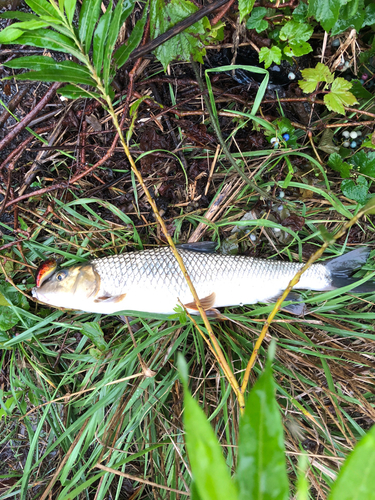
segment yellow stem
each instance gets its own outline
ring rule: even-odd
[[[313,254],[305,265],[300,269],[289,283],[288,286],[275,304],[274,308],[269,315],[256,342],[245,372],[241,390],[242,394],[244,394],[247,387],[251,371],[255,363],[257,356],[259,350],[266,335],[270,325],[281,306],[283,302],[294,286],[296,286],[302,275],[317,259],[321,257],[323,253],[328,246],[339,238],[368,211],[365,207],[343,225],[341,229],[328,241],[325,242],[318,251]]]

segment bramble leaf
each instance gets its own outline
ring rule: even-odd
[[[362,150],[357,152],[349,159],[349,163],[355,167],[359,172],[370,177],[375,178],[375,152],[371,151],[367,153]]]
[[[303,41],[299,42],[295,42],[291,43],[284,48],[284,52],[287,56],[292,57],[299,57],[306,54],[310,53],[313,50],[311,46],[308,42],[304,42]]]
[[[189,61],[191,56],[196,60],[203,63],[203,57],[206,52],[203,42],[210,25],[207,18],[203,18],[183,32],[164,43],[155,50],[155,54],[165,69],[173,59]],[[187,0],[173,0],[165,6],[164,0],[156,0],[151,3],[150,16],[150,31],[152,40],[163,33],[180,21],[185,18],[196,12],[197,8],[194,4]]]
[[[309,3],[308,16],[314,16],[316,20],[320,23],[325,31],[329,32],[339,18],[339,12],[341,5],[341,0],[310,0]]]
[[[358,103],[355,97],[352,93],[347,91],[352,87],[352,84],[343,78],[339,77],[334,80],[332,84],[330,93],[324,96],[324,101],[327,107],[330,111],[334,111],[341,114],[345,114],[344,106],[350,106],[354,104]]]
[[[283,27],[280,32],[280,39],[285,41],[287,40],[291,43],[305,42],[310,39],[313,32],[313,27],[306,23],[300,23],[294,20],[290,20]]]
[[[239,0],[238,3],[239,10],[240,14],[240,22],[242,22],[243,18],[251,12],[253,8],[255,1],[256,0]]]
[[[368,182],[365,177],[361,176],[357,178],[357,185],[353,179],[344,179],[341,184],[341,188],[342,192],[346,197],[355,201],[361,204],[365,204],[367,200],[368,190],[369,187]]]
[[[248,20],[246,26],[249,29],[254,29],[259,33],[263,31],[268,28],[268,21],[264,20],[263,18],[267,15],[268,11],[269,10],[263,7],[257,7],[252,10],[251,15]]]
[[[303,80],[300,80],[298,83],[301,89],[306,93],[310,93],[314,92],[317,86],[320,82],[332,83],[334,79],[334,75],[330,71],[328,67],[321,63],[318,63],[315,68],[308,68],[301,71],[302,77],[303,75]]]
[[[282,55],[281,51],[279,47],[274,46],[270,48],[266,47],[262,47],[260,50],[259,55],[259,60],[260,62],[264,62],[264,66],[266,70],[273,62],[279,65],[281,61],[281,57]]]
[[[342,160],[341,156],[337,153],[332,153],[327,161],[327,165],[333,170],[339,172],[342,178],[349,178],[350,176],[350,171],[352,167],[352,166]]]

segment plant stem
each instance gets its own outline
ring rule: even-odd
[[[312,255],[307,262],[296,274],[289,283],[287,287],[275,304],[273,309],[269,315],[256,342],[245,372],[243,381],[241,387],[242,394],[244,394],[246,390],[250,375],[250,373],[255,363],[259,350],[268,331],[270,325],[277,313],[280,309],[283,302],[292,289],[292,288],[296,286],[302,275],[317,259],[321,257],[327,247],[339,238],[364,215],[370,210],[366,206],[343,225],[341,229],[329,240],[324,243],[319,250]]]

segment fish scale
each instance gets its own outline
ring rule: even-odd
[[[91,312],[110,314],[122,311],[143,311],[152,313],[173,314],[179,301],[195,314],[197,308],[187,283],[169,246],[153,249],[104,257],[84,264],[80,264],[53,272],[57,263],[48,261],[41,266],[37,276],[37,285],[32,292],[35,298],[50,305]],[[186,247],[178,249],[199,298],[205,309],[273,301],[280,295],[303,264],[277,260],[225,255],[195,251]],[[295,288],[325,291],[356,283],[356,279],[351,277],[354,271],[365,263],[370,251],[363,247],[322,263],[314,263],[303,275]],[[351,289],[356,293],[375,292],[375,285],[373,280]],[[207,244],[193,245],[207,251]]]

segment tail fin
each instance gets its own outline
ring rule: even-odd
[[[359,280],[350,276],[365,264],[368,258],[370,251],[367,247],[362,247],[340,256],[331,260],[326,264],[326,268],[330,271],[333,289],[349,285]],[[352,289],[351,292],[358,293],[368,293],[375,292],[375,281],[369,281]]]

